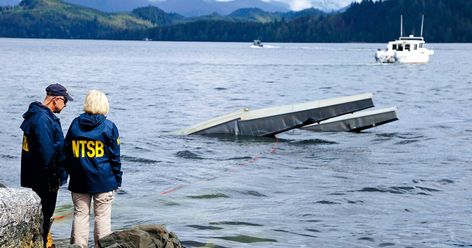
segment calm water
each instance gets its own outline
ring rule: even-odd
[[[116,198],[113,211],[113,229],[127,228],[138,224],[163,223],[189,247],[454,247],[472,246],[472,125],[472,44],[431,44],[436,53],[427,65],[379,65],[374,63],[374,51],[385,44],[271,44],[260,50],[243,43],[193,43],[109,41],[0,39],[0,125],[1,145],[0,181],[11,187],[19,187],[19,179],[22,114],[32,100],[41,100],[46,86],[53,82],[63,82],[76,99],[59,115],[65,132],[72,119],[80,113],[83,99],[88,89],[101,89],[109,95],[111,111],[108,117],[116,123],[121,132],[124,179],[122,191]],[[247,107],[254,109],[355,94],[373,91],[376,107],[398,106],[400,120],[359,134],[347,133],[317,133],[294,131],[279,135],[278,139],[185,136],[176,138],[168,133],[201,121]],[[68,239],[71,225],[71,202],[69,193],[65,187],[60,193],[56,215],[67,216],[55,222],[52,230],[56,239]]]

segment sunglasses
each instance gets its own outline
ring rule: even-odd
[[[63,100],[64,104],[67,104],[68,101],[67,98],[61,98],[57,97],[56,99],[58,99]]]

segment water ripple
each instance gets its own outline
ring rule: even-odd
[[[432,188],[425,187],[419,186],[397,186],[387,187],[380,186],[376,187],[365,187],[360,190],[357,191],[360,192],[378,192],[382,193],[403,194],[420,194],[429,195],[429,194],[425,192],[439,192],[440,190]]]
[[[308,139],[304,140],[292,141],[289,143],[292,145],[300,146],[315,145],[329,145],[338,144],[337,142],[333,141],[326,140],[322,139]]]
[[[220,248],[228,248],[228,247],[217,245],[213,243],[203,243],[195,241],[181,241],[181,244],[185,247],[203,247]]]
[[[320,200],[322,201],[313,202],[316,204],[326,204],[330,205],[337,204],[342,204],[337,202],[325,200]]]
[[[258,197],[267,197],[267,195],[265,195],[256,191],[255,191],[249,190],[251,191],[238,191],[244,195],[248,195]]]
[[[437,182],[443,185],[449,184],[453,184],[454,182],[453,180],[447,179],[440,179],[442,180],[438,180]]]
[[[373,242],[375,242],[375,239],[370,237],[361,237],[357,239],[359,240],[363,240]]]
[[[237,235],[235,236],[228,236],[216,237],[212,237],[214,238],[232,241],[242,243],[247,243],[266,242],[277,242],[277,240],[273,239],[263,238],[251,236],[243,235]]]
[[[260,224],[251,223],[247,222],[233,221],[222,221],[220,222],[211,222],[208,224],[213,225],[228,225],[245,226],[264,226]]]
[[[128,162],[140,163],[147,164],[153,164],[163,162],[161,161],[154,160],[152,159],[148,159],[140,157],[137,157],[125,155],[121,155],[121,159]]]
[[[281,232],[286,233],[292,234],[300,236],[308,237],[317,238],[317,236],[307,234],[303,234],[295,232],[279,229],[273,229],[273,231]]]
[[[231,198],[227,195],[222,193],[215,193],[213,194],[196,195],[194,196],[187,196],[188,198],[197,199],[207,199],[224,198]]]
[[[189,227],[194,228],[200,230],[220,230],[224,228],[220,227],[210,226],[196,225],[186,225]]]
[[[379,247],[382,247],[395,246],[395,243],[387,242],[383,242],[385,243],[381,243],[380,242]]]
[[[18,159],[18,157],[16,156],[6,154],[2,154],[1,157],[1,158],[6,159]]]
[[[186,150],[182,150],[184,151],[178,151],[176,154],[177,157],[187,159],[204,159],[201,157],[197,154],[193,152]]]

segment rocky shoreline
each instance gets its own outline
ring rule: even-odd
[[[1,187],[0,192],[0,247],[42,247],[42,243],[41,228],[42,220],[40,200],[39,196],[30,189],[24,188],[20,189]]]
[[[41,225],[42,221],[40,198],[31,189],[21,188],[7,188],[0,182],[0,247],[4,248],[13,247],[29,247],[33,248],[42,247]],[[176,234],[170,232],[162,225],[141,225],[129,229],[116,231],[98,241],[101,248],[106,248],[126,247],[141,248],[179,248],[183,247]],[[60,240],[51,247],[64,247],[71,248],[79,246],[67,244],[69,240]]]

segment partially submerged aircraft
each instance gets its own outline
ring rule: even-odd
[[[345,131],[356,132],[360,132],[363,130],[371,128],[391,122],[398,120],[396,107],[391,107],[389,108],[380,109],[372,110],[366,110],[362,111],[331,118],[321,122],[301,127],[301,129],[318,132],[341,132]]]
[[[298,128],[314,131],[360,131],[372,127],[387,123],[398,119],[395,108],[385,109],[372,112],[363,112],[355,115],[351,113],[373,107],[372,93],[366,93],[357,95],[335,98],[283,106],[253,110],[245,109],[238,111],[203,122],[181,130],[177,131],[176,134],[183,135],[200,134],[198,135],[215,135],[220,134],[224,135],[247,136],[274,136],[279,133]],[[341,116],[340,119],[332,119]],[[331,119],[334,122],[327,122]]]

